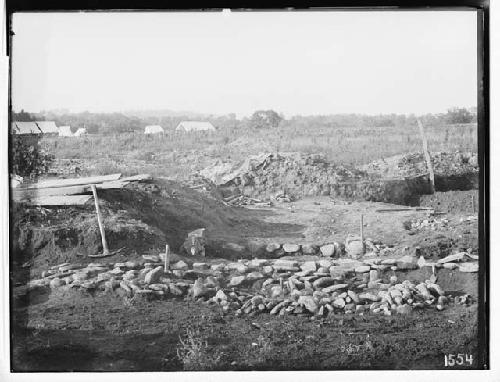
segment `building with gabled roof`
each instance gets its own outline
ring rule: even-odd
[[[11,125],[11,133],[14,134],[19,135],[23,135],[42,134],[42,132],[38,126],[35,122],[12,122]]]
[[[79,137],[85,135],[87,135],[87,129],[85,128],[80,128],[82,127],[78,128],[76,132],[75,132],[73,136]]]
[[[164,129],[161,126],[157,125],[148,125],[150,126],[146,126],[145,129],[144,134],[155,134],[164,133]]]
[[[59,134],[59,130],[54,121],[37,121],[35,122],[43,134]]]
[[[73,134],[70,126],[60,126],[59,129],[59,136],[68,137],[73,136]]]
[[[192,132],[193,131],[215,131],[215,127],[209,122],[195,121],[181,121],[176,128],[176,131]]]

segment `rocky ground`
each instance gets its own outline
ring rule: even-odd
[[[175,370],[364,369],[443,368],[444,353],[473,353],[473,368],[480,365],[477,339],[478,255],[477,211],[458,201],[471,196],[456,192],[442,197],[448,204],[439,204],[439,192],[424,202],[436,209],[433,213],[415,210],[379,212],[399,206],[383,203],[350,201],[329,196],[317,196],[259,206],[236,207],[228,205],[211,184],[183,186],[164,180],[136,188],[102,193],[103,209],[111,249],[124,248],[117,255],[97,260],[87,255],[100,252],[100,240],[92,206],[77,209],[51,210],[15,207],[13,274],[13,367],[17,370]],[[361,213],[363,214],[364,252],[359,237]],[[165,246],[168,242],[171,247],[165,272]]]
[[[477,301],[477,257],[466,252],[450,255],[434,263],[408,255],[396,259],[376,256],[372,252],[358,260],[326,256],[300,261],[291,256],[275,260],[256,259],[233,262],[218,260],[195,262],[172,255],[165,273],[165,256],[145,255],[142,261],[121,263],[61,264],[43,271],[41,278],[15,289],[14,366],[19,370],[191,370],[343,369],[442,368],[442,354],[467,351],[476,360],[467,367],[477,367],[476,317]]]

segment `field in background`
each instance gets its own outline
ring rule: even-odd
[[[401,127],[311,127],[306,129],[286,124],[274,129],[222,129],[212,133],[203,132],[187,133],[167,133],[163,135],[149,136],[139,133],[127,133],[112,135],[91,135],[79,138],[71,137],[43,137],[42,144],[57,158],[59,165],[69,159],[84,160],[79,166],[83,174],[100,174],[119,172],[130,175],[142,172],[148,172],[155,176],[171,177],[180,179],[211,164],[217,159],[236,161],[260,152],[293,151],[308,153],[323,153],[332,163],[360,165],[381,158],[404,153],[422,151],[422,145],[417,126]],[[430,151],[468,151],[477,152],[477,124],[427,126],[426,131]]]

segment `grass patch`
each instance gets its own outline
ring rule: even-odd
[[[182,362],[184,370],[189,371],[201,371],[220,370],[222,366],[222,361],[223,355],[220,351],[211,349],[206,339],[203,338],[198,330],[187,328],[184,338],[180,337],[177,349],[177,358]]]

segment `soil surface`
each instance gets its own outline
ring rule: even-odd
[[[427,309],[407,315],[382,316],[346,314],[332,314],[325,318],[313,318],[306,315],[276,317],[266,314],[239,317],[222,311],[220,307],[182,299],[151,301],[124,298],[116,294],[91,295],[74,290],[57,290],[26,300],[13,299],[12,323],[13,369],[19,371],[164,371],[189,369],[189,363],[178,352],[190,338],[198,341],[202,362],[196,369],[222,370],[401,369],[444,369],[444,354],[464,353],[473,355],[473,362],[463,368],[478,368],[477,305],[453,305],[442,311]],[[471,192],[438,193],[421,199],[421,205],[434,207],[445,214],[431,217],[424,211],[380,212],[376,210],[401,207],[385,203],[351,202],[324,197],[313,197],[263,208],[232,207],[224,204],[217,193],[196,191],[166,180],[158,180],[153,183],[123,190],[102,192],[104,221],[111,249],[124,248],[119,254],[101,260],[111,262],[141,259],[143,254],[158,254],[168,242],[174,250],[180,247],[189,232],[199,228],[207,228],[207,262],[222,258],[259,257],[250,251],[227,250],[226,243],[235,243],[248,247],[270,243],[324,244],[334,242],[343,243],[347,234],[359,234],[361,213],[364,219],[364,236],[393,247],[395,258],[418,250],[424,258],[435,260],[459,251],[478,252],[477,219],[467,219],[471,212],[463,201],[470,198]],[[39,276],[48,266],[66,262],[91,263],[97,260],[87,256],[102,251],[93,206],[53,210],[13,207],[12,285],[19,285]],[[439,284],[450,294],[466,293],[477,299],[477,274],[452,272],[441,268],[437,274]],[[426,280],[431,272],[429,267],[400,275],[402,279]],[[446,218],[446,223],[412,228],[411,222]],[[184,258],[191,263],[200,258]]]
[[[77,295],[78,292],[56,292],[46,297],[45,301],[15,311],[13,335],[13,369],[18,371],[161,371],[184,370],[184,365],[176,353],[187,333],[192,332],[206,343],[202,367],[209,370],[282,370],[395,369],[444,369],[444,354],[468,353],[473,355],[474,363],[462,368],[477,368],[477,305],[456,307],[444,311],[428,310],[405,316],[385,316],[331,315],[327,318],[311,320],[308,316],[271,316],[267,314],[250,317],[236,317],[232,314],[224,314],[220,308],[182,300],[154,301],[126,301],[117,296],[101,296]],[[220,359],[214,362],[209,354],[220,354]]]

